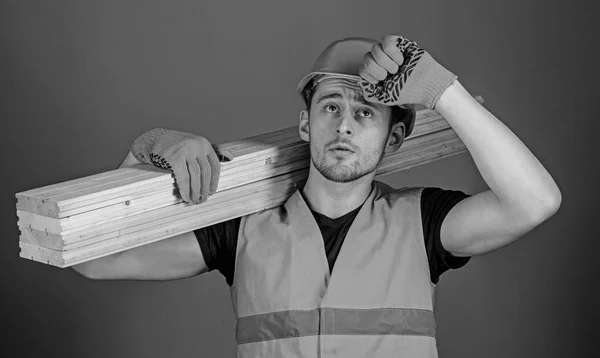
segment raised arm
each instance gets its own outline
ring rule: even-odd
[[[560,206],[562,195],[556,183],[540,162],[519,138],[505,125],[474,99],[458,81],[456,76],[438,63],[414,42],[400,36],[388,36],[367,55],[361,71],[363,89],[367,100],[392,105],[421,104],[440,113],[447,121],[466,146],[482,176],[491,189],[473,195],[454,206],[445,218],[441,227],[441,241],[444,247],[455,256],[470,256],[484,254],[505,246],[522,236],[555,214]]]

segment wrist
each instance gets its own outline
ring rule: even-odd
[[[130,151],[136,160],[141,163],[152,164],[151,160],[150,155],[153,149],[168,132],[168,130],[160,128],[154,128],[147,131],[135,139],[132,143],[130,147]]]
[[[123,168],[130,167],[135,165],[144,164],[139,160],[138,160],[134,154],[130,150],[127,155],[119,166],[118,168]]]
[[[467,97],[471,97],[471,96],[457,79],[441,93],[439,98],[435,106],[434,110],[441,114],[443,116],[457,106],[460,106],[461,100]]]
[[[435,109],[438,102],[441,97],[451,85],[457,82],[457,76],[435,61],[431,56],[427,54],[428,59],[423,59],[430,63],[431,65],[426,74],[428,80],[424,81],[423,94],[424,99],[423,104],[430,109]]]

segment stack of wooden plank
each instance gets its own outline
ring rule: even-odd
[[[217,192],[201,204],[188,204],[182,201],[177,192],[172,174],[168,171],[148,165],[136,165],[23,192],[16,194],[18,223],[20,231],[20,256],[57,267],[66,267],[167,238],[220,222],[281,205],[307,178],[310,157],[308,144],[299,138],[297,126],[221,145],[221,147],[232,152],[235,158],[230,162],[223,163]],[[466,151],[465,146],[445,120],[435,111],[419,109],[413,133],[397,152],[385,155],[377,171],[378,176],[409,168]],[[479,102],[483,102],[482,97],[475,97]]]

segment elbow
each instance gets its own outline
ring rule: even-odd
[[[548,199],[547,202],[548,211],[551,217],[553,215],[557,212],[561,205],[562,201],[562,194],[559,188],[555,184],[553,192],[551,194],[547,195]]]
[[[554,192],[545,196],[542,205],[540,205],[534,216],[534,221],[537,223],[541,223],[547,220],[558,212],[562,202],[562,195],[559,189],[557,187]]]
[[[90,267],[89,262],[85,262],[87,263],[83,263],[71,266],[71,268],[85,278],[91,280],[100,280],[103,278],[96,273]]]
[[[77,264],[79,265],[74,265],[70,267],[76,272],[82,276],[86,278],[91,279],[88,274],[88,273],[83,264]]]

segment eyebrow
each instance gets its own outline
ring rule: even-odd
[[[332,93],[326,94],[320,97],[319,98],[316,103],[317,104],[328,99],[340,99],[344,97],[338,92],[334,92]],[[363,96],[355,96],[354,99],[355,100],[360,103],[364,105],[374,109],[379,110],[374,104],[369,102],[365,100]]]

